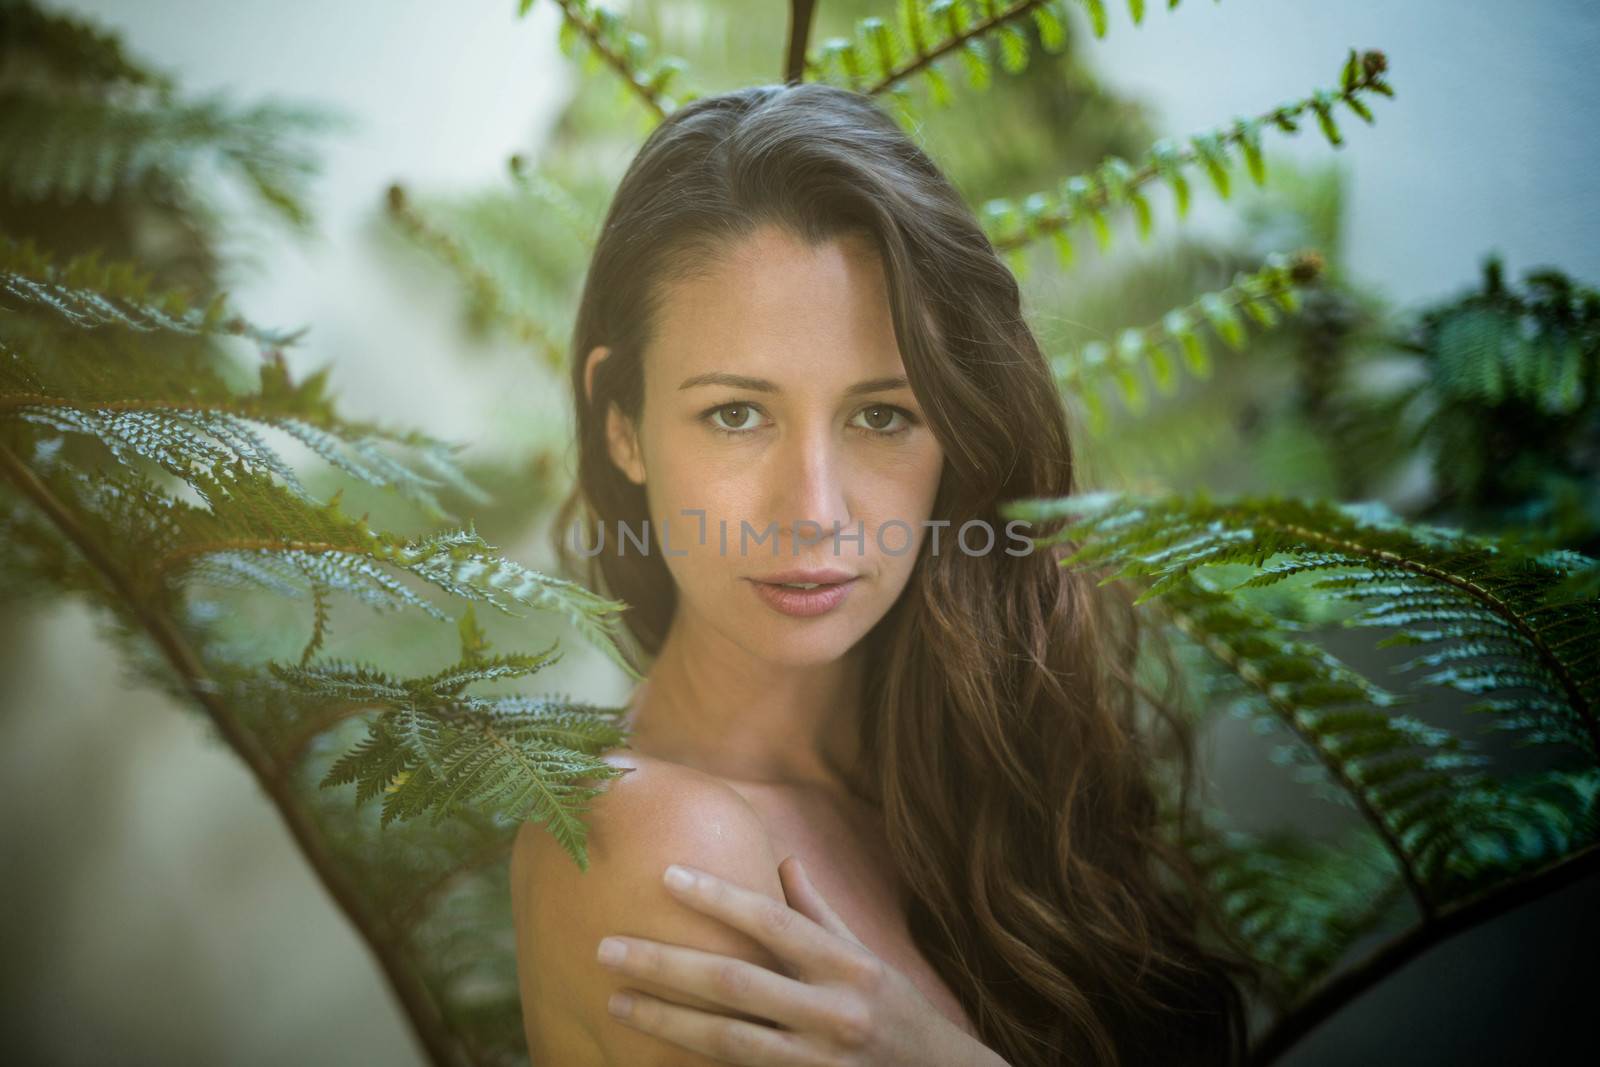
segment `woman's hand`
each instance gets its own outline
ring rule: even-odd
[[[786,977],[745,960],[636,937],[608,937],[602,941],[601,963],[620,973],[678,988],[729,1008],[775,1022],[776,1028],[669,1002],[634,989],[613,995],[611,1011],[626,1023],[684,1048],[747,1067],[1006,1067],[1003,1060],[946,1019],[905,976],[868,950],[829,906],[806,875],[797,857],[791,856],[778,866],[789,906],[692,868],[668,867],[663,881],[680,901],[743,932],[768,948],[797,978]],[[602,950],[613,941],[626,948],[621,961],[608,962]]]

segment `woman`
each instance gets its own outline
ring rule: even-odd
[[[653,662],[628,706],[629,745],[605,757],[620,770],[587,814],[589,870],[579,870],[541,825],[522,826],[511,866],[524,1020],[534,1067],[600,1064],[1060,1065],[1233,1062],[1244,1036],[1243,998],[1229,971],[1243,965],[1204,943],[1196,896],[1172,885],[1194,875],[1162,842],[1150,744],[1132,721],[1134,617],[1109,612],[1090,575],[1065,570],[998,516],[1002,501],[1072,493],[1074,470],[1064,405],[1019,306],[1018,286],[955,189],[892,119],[861,94],[810,83],[755,87],[691,101],[654,129],[621,182],[595,250],[573,336],[578,485],[557,519],[557,548],[570,567],[575,515],[594,586],[629,603],[628,630]],[[669,889],[662,875],[674,863],[711,876],[699,892]],[[1189,736],[1168,716],[1188,783]],[[599,962],[603,938],[628,950],[621,964]],[[607,1012],[621,991],[632,995],[626,1018]]]

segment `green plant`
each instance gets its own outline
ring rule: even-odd
[[[583,780],[615,776],[594,754],[623,739],[612,710],[565,699],[468,693],[473,684],[527,678],[554,661],[555,651],[492,654],[472,603],[551,610],[633,671],[614,643],[619,603],[499,557],[469,524],[406,538],[342,511],[342,488],[378,487],[438,523],[463,505],[493,506],[441,441],[343,417],[326,391],[326,369],[295,379],[283,353],[295,336],[249,324],[209,285],[211,216],[196,202],[170,200],[200,153],[215,153],[291,225],[310,218],[289,175],[305,175],[309,157],[283,148],[305,124],[279,108],[235,114],[180,101],[173,86],[83,23],[12,1],[0,8],[7,58],[0,142],[7,145],[0,210],[0,468],[6,473],[0,559],[9,598],[75,591],[106,607],[131,663],[209,721],[255,773],[329,891],[373,949],[430,1058],[443,1064],[524,1059],[504,881],[505,846],[519,822],[536,817],[583,864]],[[1286,498],[1113,491],[1060,501],[1016,501],[1014,517],[1073,516],[1074,563],[1110,564],[1120,579],[1147,585],[1146,602],[1186,651],[1199,716],[1229,710],[1289,734],[1281,756],[1361,821],[1339,842],[1238,832],[1217,812],[1191,841],[1240,932],[1274,970],[1276,1023],[1256,1045],[1262,1063],[1419,949],[1596,866],[1596,608],[1593,561],[1568,548],[1409,522],[1379,507]],[[1108,123],[1106,155],[1049,187],[1028,184],[1054,157],[1008,160],[980,151],[951,162],[1020,277],[1046,278],[1158,232],[1152,196],[1164,185],[1181,221],[1202,178],[1222,198],[1269,179],[1268,139],[1313,128],[1337,147],[1346,112],[1371,123],[1375,97],[1393,95],[1382,53],[1349,50],[1324,86],[1188,139],[1123,144],[1130,122]],[[905,0],[811,46],[817,4],[794,2],[780,65],[785,79],[822,78],[878,95],[909,125],[961,113],[952,67],[977,96],[1011,79],[1052,108],[1055,76],[1026,80],[1065,52],[1076,7],[1099,35],[1109,17],[1102,0]],[[1200,407],[1231,370],[1330,298],[1326,250],[1276,249],[1106,336],[1055,347],[1060,384],[1101,436]],[[460,276],[476,325],[508,331],[555,368],[565,362],[556,315],[604,194],[605,177],[534,168],[512,158],[513,194],[452,209],[392,188],[389,217]],[[1472,709],[1500,732],[1550,754],[1543,770],[1503,775],[1484,751],[1331,655],[1305,631],[1329,620],[1394,630],[1382,643],[1429,646],[1408,664],[1427,684],[1484,696]],[[677,87],[689,65],[589,0],[558,0],[565,51],[613,77],[638,132],[693,97]],[[362,604],[448,621],[436,599],[461,600],[458,659],[423,677],[324,655],[338,590]],[[306,640],[267,659],[242,642],[232,598],[263,592],[309,606]],[[326,501],[267,442],[272,430],[305,444],[343,477]],[[148,218],[178,219],[188,247],[157,257],[139,236]],[[1573,346],[1581,412],[1592,412],[1595,348],[1590,325]],[[72,152],[42,153],[28,131],[72,117]],[[1376,931],[1392,935],[1366,962],[1340,968],[1356,938]],[[1458,353],[1457,334],[1435,322],[1421,348]],[[56,215],[27,210],[46,189],[70,198]],[[537,261],[507,250],[537,243]]]
[[[211,285],[205,165],[220,159],[289,223],[310,221],[298,183],[314,174],[313,157],[292,139],[308,126],[299,110],[266,105],[237,115],[183,101],[171,81],[141,66],[90,25],[17,2],[0,7],[5,55],[0,143],[7,144],[3,219],[31,223],[27,237],[0,231],[0,563],[6,600],[72,592],[102,608],[127,659],[146,679],[197,711],[249,768],[330,894],[368,943],[432,1059],[473,1063],[522,1038],[512,975],[512,1001],[478,1002],[472,987],[506,958],[494,946],[505,873],[494,866],[518,824],[539,819],[582,861],[584,801],[615,771],[595,755],[619,740],[614,710],[560,698],[479,694],[472,687],[532,675],[559,659],[555,646],[533,653],[492,653],[472,608],[550,611],[632,670],[614,642],[619,604],[501,557],[469,524],[405,537],[342,509],[343,485],[326,500],[312,490],[270,437],[302,445],[350,485],[378,488],[435,523],[454,518],[445,502],[480,503],[485,497],[456,461],[459,446],[343,415],[327,390],[327,366],[296,379],[285,354],[295,335],[250,324]],[[458,621],[459,659],[421,677],[322,655],[337,600],[348,598],[379,611]],[[105,259],[99,249],[58,259],[52,246],[73,247],[71,221],[84,215],[112,248],[139,249],[176,221],[189,246],[149,267],[133,258]],[[306,603],[307,638],[280,657],[250,627],[259,593]],[[42,123],[60,132],[55,141],[34,136]]]
[[[1401,518],[1374,499],[1346,506],[1285,493],[1153,493],[1149,474],[1118,464],[1123,477],[1144,486],[1061,501],[1016,501],[1012,516],[1035,519],[1087,513],[1060,535],[1082,544],[1072,564],[1108,566],[1119,580],[1150,585],[1144,604],[1184,652],[1197,718],[1227,710],[1289,735],[1276,754],[1323,796],[1353,810],[1357,825],[1337,840],[1241,832],[1215,811],[1188,845],[1207,867],[1225,907],[1276,978],[1268,992],[1276,1019],[1255,1046],[1262,1063],[1425,946],[1594,869],[1596,767],[1593,567],[1575,538],[1528,539],[1527,513],[1432,512],[1478,533]],[[1355,292],[1338,269],[1336,186],[1272,161],[1271,139],[1314,131],[1339,148],[1349,116],[1373,123],[1376,102],[1394,95],[1383,53],[1348,49],[1324,85],[1191,136],[1111,147],[1063,179],[989,169],[1003,153],[982,134],[1045,84],[1070,82],[1082,101],[1098,99],[1065,61],[1074,7],[1103,35],[1109,14],[1100,3],[792,4],[782,57],[785,80],[820,78],[878,96],[969,189],[995,244],[1055,318],[1084,317],[1048,284],[1050,275],[1094,276],[1157,236],[1161,186],[1182,223],[1201,184],[1258,220],[1270,209],[1239,194],[1286,182],[1311,245],[1235,255],[1231,274],[1152,312],[1125,298],[1093,310],[1098,336],[1055,346],[1051,360],[1068,401],[1082,409],[1096,458],[1227,426],[1294,426],[1330,484],[1368,497],[1390,472],[1444,438],[1444,414],[1418,434],[1403,434],[1392,416],[1407,403],[1424,408],[1415,389],[1390,399],[1358,386],[1377,355],[1431,352],[1435,396],[1462,397],[1459,373],[1462,329],[1438,326],[1448,308],[1396,327],[1373,295]],[[643,130],[698,94],[682,85],[690,64],[660,47],[643,26],[667,27],[667,12],[647,3],[627,20],[584,0],[561,0],[563,49],[616,89],[606,102]],[[1488,285],[1495,311],[1508,319],[1538,313],[1546,326],[1532,343],[1505,347],[1511,368],[1471,382],[1537,382],[1546,368],[1565,367],[1563,484],[1582,483],[1596,349],[1584,290],[1544,275],[1536,299],[1519,303]],[[416,206],[395,221],[459,272],[477,308],[530,303],[528,270],[564,254],[547,246],[522,259],[477,219],[530,194],[530,169],[518,159],[511,193]],[[1421,695],[1393,693],[1327,651],[1309,630],[1339,623],[1392,630],[1377,646],[1426,645],[1399,673],[1423,686],[1484,695],[1472,709],[1493,733],[1546,756],[1542,770],[1512,773]],[[570,133],[537,174],[539,200],[578,203],[611,179],[566,170]],[[812,21],[842,7],[859,13],[843,32],[810,45]],[[968,115],[953,85],[962,75],[973,99],[1005,87],[1008,105]],[[1353,945],[1366,936],[1388,935],[1381,950],[1346,966]],[[1468,430],[1490,414],[1481,405],[1454,416]],[[1556,495],[1524,479],[1528,508]],[[1048,145],[1023,117],[1015,141]],[[1174,238],[1167,257],[1177,264],[1191,249]],[[1122,292],[1140,283],[1121,275],[1105,287]],[[521,336],[527,324],[506,313],[503,326]],[[573,111],[599,123],[580,92]],[[1128,3],[1128,17],[1139,24],[1147,5]],[[1247,391],[1252,378],[1288,387]]]

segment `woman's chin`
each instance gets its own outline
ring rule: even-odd
[[[859,640],[863,631],[851,621],[832,619],[825,621],[779,619],[774,620],[752,620],[739,636],[740,642],[756,657],[777,667],[796,667],[820,666],[836,661],[847,653]]]

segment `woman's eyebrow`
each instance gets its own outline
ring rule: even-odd
[[[680,391],[699,386],[713,385],[769,393],[781,393],[783,389],[778,384],[769,380],[721,372],[708,372],[688,377],[679,387]],[[845,395],[850,396],[908,388],[910,383],[904,375],[865,380],[854,384],[844,391]]]

